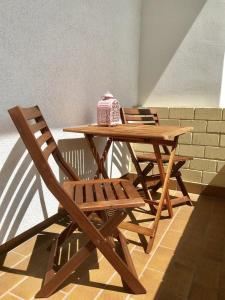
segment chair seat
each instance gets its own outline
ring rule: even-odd
[[[140,162],[146,162],[151,161],[156,162],[156,157],[154,153],[150,153],[151,152],[147,153],[136,153],[137,159]],[[174,159],[175,162],[182,161],[192,160],[193,159],[192,157],[176,155]],[[169,155],[163,154],[162,155],[162,161],[165,163],[169,161]]]
[[[96,180],[92,180],[72,181],[67,181],[63,183],[63,188],[70,196],[82,211],[96,211],[108,209],[116,209],[131,208],[135,207],[144,206],[145,204],[144,200],[140,196],[136,189],[130,181],[122,179],[100,179]]]

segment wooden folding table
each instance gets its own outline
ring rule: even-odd
[[[101,173],[104,178],[108,178],[107,172],[104,166],[104,163],[111,145],[113,141],[116,141],[128,143],[133,143],[152,144],[156,157],[161,180],[163,183],[162,192],[159,200],[157,204],[157,209],[154,222],[150,229],[135,224],[127,223],[122,223],[119,227],[146,235],[150,237],[146,250],[148,254],[152,247],[160,218],[162,209],[165,201],[166,201],[170,216],[172,216],[172,206],[169,198],[168,187],[169,180],[172,169],[179,136],[192,130],[192,127],[164,126],[158,126],[130,124],[120,124],[112,127],[106,127],[95,125],[88,125],[80,127],[66,128],[63,131],[75,133],[83,133],[88,142],[89,142],[90,148],[98,166],[98,177]],[[165,172],[160,151],[160,145],[171,146],[171,150],[168,164],[166,172]],[[102,155],[99,154],[94,143],[94,136],[106,137],[107,141]],[[151,205],[155,203],[152,199],[145,200]]]

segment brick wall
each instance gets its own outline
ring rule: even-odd
[[[221,187],[225,187],[225,109],[217,108],[180,108],[156,107],[160,118],[161,125],[169,125],[190,126],[194,127],[193,132],[180,136],[177,154],[183,155],[194,156],[193,160],[186,163],[182,171],[183,178],[185,181],[199,184],[216,186]],[[149,148],[145,145],[135,145],[136,150],[141,151],[147,151]]]

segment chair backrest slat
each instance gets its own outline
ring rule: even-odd
[[[35,133],[46,128],[47,128],[47,126],[46,122],[42,120],[43,121],[40,121],[31,125],[30,124],[30,128],[33,134],[34,133]]]
[[[151,125],[159,125],[159,119],[156,110],[151,108],[121,108],[121,116],[122,122],[126,124],[129,123],[133,123]]]
[[[46,160],[48,160],[49,156],[57,149],[57,144],[56,146],[55,142],[52,142],[49,144],[48,145],[43,151],[43,154]]]
[[[42,116],[41,112],[37,106],[29,108],[23,108],[23,113],[26,119],[26,120],[35,119]]]
[[[52,142],[52,136],[50,132],[48,131],[46,131],[46,132],[41,135],[41,136],[37,138],[37,141],[40,147],[45,143],[47,143],[51,140]]]
[[[155,124],[155,120],[153,116],[144,116],[130,115],[126,115],[126,119],[129,123],[129,121],[136,122],[134,121],[139,122],[139,121],[142,122],[148,122],[154,124]]]

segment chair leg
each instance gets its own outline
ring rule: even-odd
[[[144,169],[142,172],[143,176],[147,176],[149,172],[153,169],[154,165],[153,163],[149,163]],[[138,177],[134,180],[133,185],[136,186],[140,183],[141,183],[140,180],[140,178]]]
[[[165,197],[167,197],[168,191],[168,185],[171,173],[174,160],[175,153],[177,144],[175,143],[171,151],[168,165],[166,174],[164,173],[162,175],[162,182],[164,182],[162,190],[162,193],[160,198],[156,216],[155,220],[153,224],[153,233],[150,237],[146,251],[148,253],[151,251],[154,241],[158,226],[159,221],[161,216],[161,213],[164,202]],[[163,169],[160,151],[158,145],[153,145],[157,160],[158,164],[160,167],[159,169],[160,173],[164,172],[164,168]]]
[[[124,235],[123,235],[121,231],[118,230],[118,234],[117,239],[120,246],[120,249],[118,249],[119,254],[121,258],[125,261],[129,269],[133,274],[137,278],[138,278],[133,262],[132,258],[127,245],[127,240]],[[125,281],[121,278],[123,284],[126,289],[130,290]]]
[[[150,236],[146,250],[146,252],[148,255],[151,251],[153,246],[155,236],[153,235],[154,236]]]
[[[108,242],[108,237],[112,235],[116,230],[118,225],[123,221],[126,216],[123,212],[118,212],[115,216],[110,219],[100,231],[100,232],[104,238],[104,242],[90,241],[82,248],[75,254],[74,254],[70,260],[59,269],[55,274],[51,273],[51,275],[44,284],[41,289],[35,296],[40,298],[44,297],[48,297],[69,277],[71,273],[79,267],[89,256],[93,250],[97,247],[111,264],[118,272],[134,294],[139,294],[146,293],[146,290],[117,254],[116,254],[111,246]]]
[[[160,151],[159,145],[154,144],[153,146],[156,157],[157,162],[160,174],[161,180],[161,181],[165,186],[165,177],[166,177],[164,168]],[[170,218],[174,217],[173,216],[173,211],[168,188],[167,189],[164,196],[166,201],[168,213]],[[172,165],[171,167],[170,165],[169,176],[171,173]],[[167,172],[168,174],[168,169]],[[164,198],[163,201],[164,203]]]
[[[183,195],[188,197],[189,200],[187,201],[186,202],[192,206],[193,205],[187,190],[182,179],[180,172],[178,172],[177,176],[176,174],[176,179],[179,186],[181,190]]]

